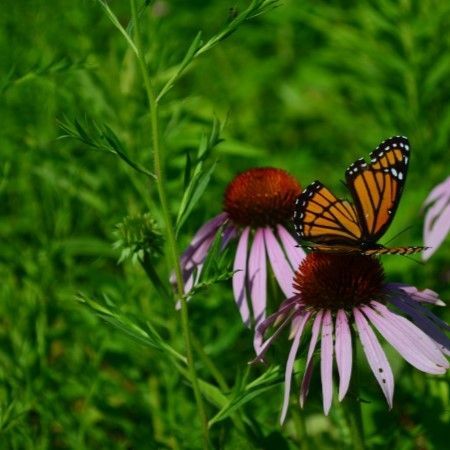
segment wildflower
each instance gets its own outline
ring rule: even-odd
[[[300,391],[300,404],[302,408],[307,396],[313,368],[313,355],[320,339],[320,365],[324,414],[328,414],[332,400],[333,382],[332,378],[334,353],[339,377],[339,402],[345,397],[349,386],[352,369],[352,341],[355,327],[370,367],[386,398],[388,405],[392,407],[394,388],[394,377],[388,360],[374,332],[373,327],[390,343],[405,360],[421,371],[432,374],[443,374],[449,366],[445,357],[450,347],[450,341],[441,330],[450,328],[425,307],[424,303],[443,305],[437,294],[430,290],[419,291],[415,287],[384,282],[383,268],[376,258],[360,255],[310,253],[304,259],[294,277],[295,295],[285,301],[276,313],[267,318],[258,328],[257,332],[262,339],[269,326],[277,327],[273,335],[263,343],[257,355],[257,360],[262,360],[266,351],[284,327],[290,324],[292,343],[286,366],[284,400],[281,416],[281,424],[285,419],[288,406],[293,368],[303,332],[308,323],[312,323],[312,329]],[[399,312],[393,312],[389,307],[394,306]],[[412,321],[397,313],[405,313]]]
[[[423,259],[426,260],[433,254],[442,243],[447,235],[450,231],[450,176],[445,181],[436,186],[431,192],[427,198],[424,204],[425,207],[429,207],[426,214],[424,226],[424,243],[428,248],[423,253]]]
[[[299,183],[285,171],[274,168],[253,168],[242,173],[235,177],[225,191],[223,212],[206,223],[199,229],[188,248],[181,257],[181,262],[185,284],[185,292],[189,292],[199,277],[205,259],[219,229],[222,233],[222,248],[226,248],[233,239],[238,240],[234,263],[233,288],[235,298],[243,321],[248,327],[251,321],[250,302],[255,323],[258,323],[265,318],[266,302],[267,267],[266,260],[267,256],[274,275],[284,295],[289,296],[293,295],[292,282],[294,271],[304,255],[285,226],[292,218],[295,199],[301,191]]]

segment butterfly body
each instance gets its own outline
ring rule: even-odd
[[[371,162],[367,163],[362,157],[349,166],[345,173],[345,183],[353,199],[353,203],[336,197],[319,181],[315,181],[308,186],[297,199],[294,216],[294,226],[301,240],[310,242],[314,245],[304,247],[314,251],[333,253],[358,253],[366,255],[393,254],[409,254],[421,251],[424,247],[402,247],[388,248],[376,243],[386,231],[393,219],[402,193],[406,178],[410,151],[408,138],[398,136],[385,140],[370,154]]]

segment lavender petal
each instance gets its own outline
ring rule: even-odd
[[[289,354],[286,366],[285,374],[285,378],[284,397],[281,415],[280,420],[280,424],[283,424],[287,413],[288,408],[292,377],[293,369],[295,360],[298,350],[300,343],[301,338],[305,325],[308,320],[310,313],[309,312],[300,316],[298,316],[299,320],[295,335]]]
[[[335,349],[337,366],[340,380],[339,385],[339,401],[342,401],[346,394],[350,383],[352,368],[352,357],[353,355],[351,333],[348,321],[347,316],[344,310],[339,310],[336,319],[336,332]]]
[[[265,318],[266,296],[266,281],[267,275],[266,270],[266,255],[263,229],[257,229],[255,233],[254,240],[250,252],[248,267],[248,277],[250,288],[250,294],[256,326]]]
[[[316,347],[320,329],[321,329],[323,312],[321,309],[317,314],[313,323],[311,339],[308,351],[304,374],[301,386],[300,393],[300,404],[302,408],[309,391],[309,386],[312,374],[313,364],[313,355]]]
[[[324,415],[328,415],[332,403],[333,385],[332,373],[333,369],[333,324],[330,310],[326,310],[323,317],[321,344],[321,374]]]
[[[448,367],[448,363],[442,353],[437,347],[433,340],[408,320],[390,311],[383,305],[377,302],[371,302],[372,307],[366,306],[360,308],[386,340],[396,349],[405,360],[418,369],[428,373],[437,374],[441,374],[445,372]]]
[[[382,390],[385,396],[390,409],[391,409],[393,404],[394,382],[393,374],[389,363],[384,352],[368,322],[358,308],[354,308],[353,313],[354,313],[355,323],[362,346],[370,367]]]
[[[248,327],[250,326],[250,314],[247,297],[246,286],[247,262],[248,239],[250,230],[247,226],[242,232],[237,248],[233,268],[234,272],[232,281],[234,296],[236,302],[244,324]]]
[[[271,266],[276,279],[285,296],[288,298],[294,294],[293,289],[293,281],[294,273],[279,244],[270,227],[266,227],[263,231],[264,233],[265,245]]]
[[[285,227],[281,225],[278,225],[277,228],[278,235],[282,243],[282,245],[290,263],[293,270],[296,271],[298,268],[302,260],[306,255],[302,248],[298,246],[298,244],[291,234],[287,231]]]

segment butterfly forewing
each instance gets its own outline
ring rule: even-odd
[[[295,228],[301,239],[318,243],[346,243],[355,245],[361,237],[361,230],[358,224],[357,213],[353,205],[346,201],[336,198],[320,181],[315,181],[304,190],[301,195],[297,198],[294,219]]]
[[[362,228],[364,240],[375,242],[383,235],[391,223],[398,205],[406,178],[409,158],[409,143],[406,137],[394,137],[385,141],[371,153],[371,163],[367,165],[363,159],[359,159],[346,170],[346,183],[352,194],[358,214],[358,219]]]

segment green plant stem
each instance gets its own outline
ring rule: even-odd
[[[361,403],[359,399],[359,378],[357,356],[356,336],[352,330],[353,354],[353,370],[351,384],[351,390],[344,401],[342,403],[346,414],[345,414],[351,434],[353,445],[353,449],[358,450],[365,450],[366,446],[365,447],[364,433],[361,410]]]
[[[135,40],[137,51],[137,57],[144,83],[150,110],[150,118],[152,134],[152,140],[154,163],[154,169],[156,177],[156,183],[162,210],[163,219],[165,223],[165,229],[171,265],[175,268],[177,291],[177,295],[180,300],[181,306],[181,322],[185,343],[188,368],[203,432],[204,449],[210,448],[208,421],[201,393],[194,363],[187,304],[184,295],[183,281],[174,230],[170,214],[165,188],[163,163],[162,159],[159,132],[159,117],[158,104],[148,72],[144,57],[139,19],[137,9],[136,0],[130,0],[135,32]]]

